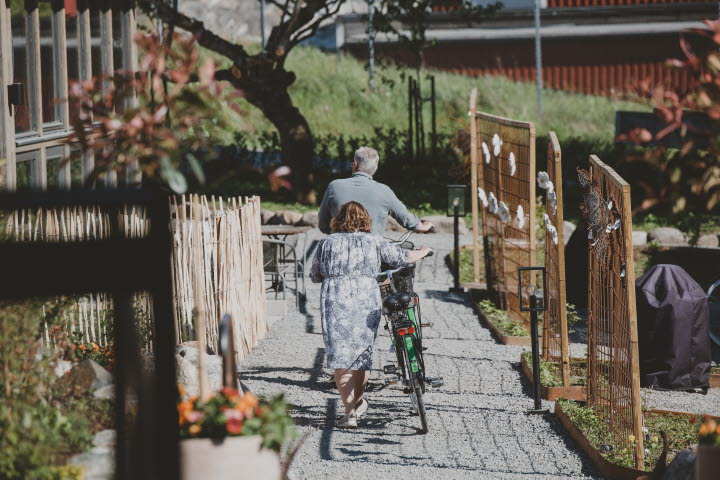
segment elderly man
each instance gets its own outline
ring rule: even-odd
[[[330,222],[342,205],[350,201],[355,201],[363,205],[370,215],[372,222],[372,234],[383,235],[386,227],[387,216],[391,215],[399,224],[408,229],[423,233],[427,232],[434,226],[429,222],[422,222],[400,202],[392,190],[387,186],[373,180],[373,176],[378,168],[379,156],[376,150],[363,146],[355,152],[352,167],[352,174],[350,178],[336,180],[330,183],[324,196],[319,213],[319,229],[326,234],[330,234]]]

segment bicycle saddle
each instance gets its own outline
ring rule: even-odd
[[[413,300],[412,296],[409,294],[404,292],[400,292],[391,295],[385,298],[383,302],[383,308],[390,312],[403,310],[409,307]]]

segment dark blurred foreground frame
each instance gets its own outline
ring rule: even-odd
[[[115,479],[179,479],[179,459],[174,346],[176,337],[172,311],[171,240],[168,195],[158,190],[118,190],[114,191],[83,191],[0,193],[0,210],[8,212],[24,209],[94,206],[111,213],[111,230],[109,239],[66,243],[22,242],[0,242],[0,263],[3,273],[0,277],[0,299],[17,299],[98,292],[106,292],[112,295],[115,309],[117,361],[115,372],[115,397],[117,434],[115,468]],[[143,375],[140,365],[132,315],[131,293],[144,290],[152,293],[155,334],[155,372]],[[151,221],[149,234],[145,238],[134,239],[122,238],[117,215],[126,204],[145,208]],[[128,390],[137,395],[137,418],[129,425],[126,405]]]

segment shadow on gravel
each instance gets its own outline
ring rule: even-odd
[[[464,294],[457,294],[442,290],[425,290],[425,295],[431,299],[439,300],[448,303],[455,304],[471,306],[467,298]]]

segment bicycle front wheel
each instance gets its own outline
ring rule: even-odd
[[[413,390],[414,401],[418,415],[420,419],[421,425],[421,430],[423,434],[427,434],[429,430],[426,417],[426,413],[424,403],[422,389],[418,381],[414,381]]]

